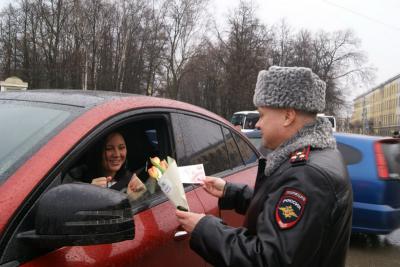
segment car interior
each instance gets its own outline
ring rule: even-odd
[[[136,173],[144,184],[148,178],[147,169],[150,164],[150,157],[154,157],[156,156],[162,159],[166,158],[169,155],[173,155],[168,151],[171,151],[168,136],[166,121],[161,117],[157,118],[145,118],[125,123],[116,127],[110,128],[102,132],[102,135],[88,145],[78,157],[68,167],[64,173],[62,174],[63,180],[69,172],[73,171],[80,166],[86,166],[93,154],[93,152],[97,146],[101,145],[101,141],[110,133],[116,131],[121,133],[125,140],[127,148],[127,155],[126,162],[128,170]],[[89,179],[76,182],[85,182],[90,183]],[[157,185],[155,193],[159,191],[159,187]]]

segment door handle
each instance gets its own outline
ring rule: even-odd
[[[186,231],[181,229],[177,229],[174,235],[174,240],[177,241],[181,241],[185,239],[189,236],[189,233]]]

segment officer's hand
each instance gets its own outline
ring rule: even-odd
[[[200,220],[202,218],[206,215],[205,214],[201,214],[190,212],[185,211],[181,211],[177,209],[176,212],[176,214],[178,221],[182,226],[184,230],[190,233],[192,232],[197,224]]]
[[[99,177],[92,180],[91,184],[96,185],[102,187],[107,187],[107,183],[112,180],[112,177],[110,176],[106,177]]]
[[[224,189],[226,182],[226,181],[218,177],[206,176],[204,180],[203,181],[203,188],[209,193],[214,196],[219,198],[223,196]]]

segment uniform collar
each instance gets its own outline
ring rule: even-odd
[[[318,117],[314,123],[308,124],[301,129],[292,137],[266,156],[266,164],[264,172],[265,176],[269,176],[284,162],[289,160],[291,154],[296,151],[305,147],[310,146],[315,149],[336,148],[336,142],[333,136],[332,128],[330,122],[326,118],[322,118]]]

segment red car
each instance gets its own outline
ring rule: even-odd
[[[0,266],[190,266],[207,266],[206,262],[189,249],[189,235],[180,229],[175,216],[175,208],[158,189],[145,199],[129,202],[127,197],[121,192],[84,183],[63,183],[64,175],[87,158],[90,149],[113,130],[123,131],[129,152],[126,158],[130,168],[134,169],[145,163],[151,151],[156,151],[160,157],[173,156],[181,166],[200,163],[204,164],[206,175],[218,176],[233,182],[246,183],[253,186],[256,174],[258,153],[254,146],[226,120],[204,109],[185,103],[166,99],[108,92],[68,90],[42,90],[21,92],[0,92]],[[243,218],[233,212],[218,210],[217,199],[209,195],[199,186],[185,185],[186,196],[192,211],[220,216],[230,225],[241,225]]]

